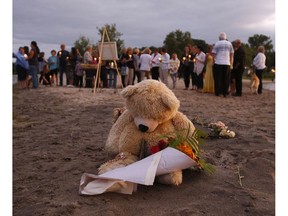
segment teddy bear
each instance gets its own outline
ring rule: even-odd
[[[105,150],[115,158],[101,165],[98,169],[98,175],[117,168],[126,166],[139,160],[143,141],[145,141],[146,147],[150,148],[157,145],[160,140],[163,139],[163,135],[169,134],[178,131],[182,131],[183,135],[192,134],[195,129],[193,124],[184,114],[179,111],[180,103],[173,92],[166,85],[159,81],[148,79],[140,82],[134,85],[130,85],[123,89],[120,94],[125,100],[125,109],[119,109],[114,113],[117,117],[108,135],[105,146]],[[172,185],[178,185],[182,183],[182,170],[175,170],[174,172],[156,177],[156,181],[160,183]]]

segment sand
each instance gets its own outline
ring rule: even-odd
[[[112,112],[113,108],[124,106],[124,101],[119,95],[120,89],[115,95],[112,89],[105,89],[100,93],[92,94],[91,89],[85,89],[58,87],[46,87],[42,86],[37,90],[29,90],[19,91],[14,86],[13,97],[13,214],[21,216],[42,215],[137,215],[172,215],[180,216],[191,215],[275,215],[275,91],[266,90],[260,95],[250,95],[247,81],[244,82],[243,97],[217,97],[211,94],[204,94],[189,90],[184,90],[183,80],[180,80],[174,92],[181,103],[180,111],[193,121],[195,126],[208,132],[208,123],[220,120],[236,133],[236,137],[232,139],[214,138],[205,139],[204,152],[203,157],[215,166],[216,172],[212,175],[192,170],[185,170],[183,182],[180,186],[168,186],[155,183],[153,186],[138,185],[138,191],[132,195],[110,193],[94,196],[79,196],[78,191],[81,176],[84,172],[95,173],[98,166],[109,159],[103,148],[113,121]],[[240,184],[238,175],[243,176]]]

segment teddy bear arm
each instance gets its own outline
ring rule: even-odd
[[[194,132],[195,128],[193,124],[183,113],[179,112],[178,112],[172,120],[173,125],[177,131],[182,131],[180,130],[186,129],[182,132],[186,135],[187,133],[188,128],[189,130],[189,134],[192,134]]]
[[[120,137],[122,132],[126,125],[127,125],[133,120],[131,116],[127,110],[122,113],[117,120],[112,126],[108,135],[105,146],[105,150],[111,155],[115,155],[119,153],[120,153],[119,147],[120,143]]]

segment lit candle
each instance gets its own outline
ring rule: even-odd
[[[183,61],[187,60],[186,59],[186,57],[183,57]]]
[[[62,54],[61,50],[59,53],[59,56],[63,55]]]
[[[94,61],[98,60],[96,59],[98,58],[94,57]]]
[[[66,57],[66,60],[69,60],[69,57]]]
[[[189,60],[191,57],[191,55],[188,55]]]
[[[270,72],[275,73],[275,70],[273,69],[270,70],[272,71]]]
[[[132,58],[132,55],[130,53],[129,58]]]
[[[193,60],[194,64],[196,61],[195,57]]]
[[[114,63],[112,61],[111,63],[111,68],[115,67],[114,66]]]
[[[161,62],[162,60],[162,58],[157,59]]]
[[[28,58],[27,54],[24,54],[24,58],[27,59]]]

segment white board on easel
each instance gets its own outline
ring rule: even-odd
[[[97,44],[98,48],[99,54],[101,58],[101,60],[118,60],[118,58],[117,47],[116,42],[103,42],[103,44],[99,43]],[[102,55],[101,55],[100,51],[101,53],[101,45],[103,45],[102,50]]]

